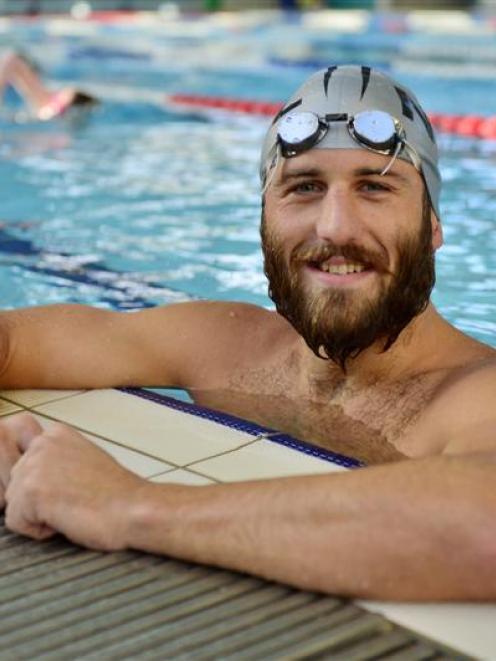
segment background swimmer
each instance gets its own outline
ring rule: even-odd
[[[7,85],[12,86],[28,107],[32,118],[41,121],[47,121],[60,116],[73,109],[89,109],[99,103],[98,99],[73,87],[64,87],[56,91],[50,90],[44,83],[30,60],[23,55],[15,52],[11,52],[4,56],[0,64],[0,94],[3,99]]]

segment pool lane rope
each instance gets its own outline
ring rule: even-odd
[[[191,111],[198,110],[231,112],[246,115],[255,115],[272,117],[281,110],[283,104],[276,102],[270,102],[188,94],[174,94],[165,96],[165,103],[174,109]],[[441,132],[472,138],[477,138],[489,140],[496,140],[496,116],[464,115],[456,115],[440,113],[427,113],[434,128]]]

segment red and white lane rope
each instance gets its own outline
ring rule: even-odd
[[[166,96],[165,100],[167,105],[180,110],[216,110],[235,113],[273,117],[282,107],[282,103],[270,102],[188,94],[175,94]],[[429,113],[429,117],[432,124],[438,131],[462,136],[492,140],[496,140],[496,116],[464,115],[455,115],[440,113]]]
[[[237,113],[266,116],[273,116],[282,108],[282,104],[277,102],[273,103],[260,101],[237,99],[187,94],[174,94],[166,96],[166,104],[178,109],[191,110],[219,110]]]

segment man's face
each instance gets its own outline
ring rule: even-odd
[[[362,150],[337,150],[315,149],[283,163],[266,194],[261,230],[266,274],[269,280],[269,292],[279,312],[288,319],[317,355],[329,358],[344,367],[346,361],[381,339],[386,350],[411,320],[426,308],[434,282],[434,251],[441,243],[439,224],[431,212],[421,177],[410,164],[397,160],[387,175],[379,176],[389,158]]]

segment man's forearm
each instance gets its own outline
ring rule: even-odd
[[[129,518],[128,539],[130,547],[248,572],[304,588],[361,597],[387,599],[496,599],[496,521],[495,456],[490,454],[459,457],[438,457],[358,470],[348,473],[282,479],[194,488],[149,484],[143,487]]]

